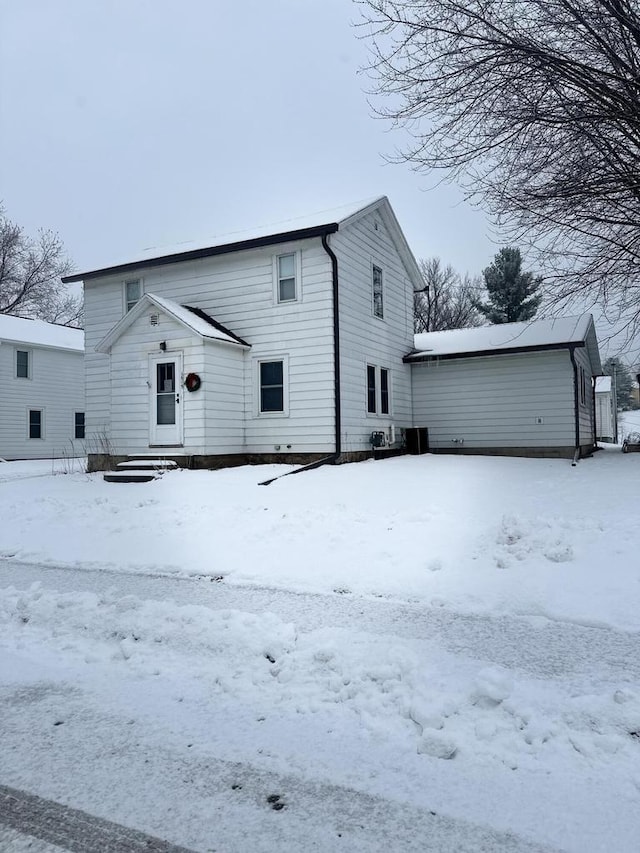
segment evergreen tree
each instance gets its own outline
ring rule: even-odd
[[[632,406],[631,392],[633,379],[630,370],[628,366],[622,362],[618,355],[607,359],[603,365],[603,370],[605,374],[615,377],[615,385],[618,410],[629,410]]]
[[[476,308],[492,323],[496,324],[531,320],[536,315],[542,296],[537,294],[543,279],[539,276],[534,277],[533,273],[522,271],[522,261],[520,249],[507,247],[500,250],[495,256],[492,264],[483,271],[486,289],[490,300],[485,303],[476,301]]]

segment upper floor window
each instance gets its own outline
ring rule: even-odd
[[[287,253],[276,257],[276,277],[277,299],[278,303],[296,301],[298,298],[298,282],[297,257],[296,253]]]
[[[143,294],[142,287],[142,283],[141,279],[131,279],[124,282],[124,296],[126,312],[130,311],[141,298]]]
[[[383,318],[383,274],[382,269],[374,264],[372,267],[372,281],[373,303],[373,313],[375,317]]]
[[[30,351],[24,350],[16,350],[16,378],[31,378]]]

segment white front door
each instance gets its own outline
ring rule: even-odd
[[[165,354],[150,356],[149,360],[150,382],[150,445],[167,446],[181,446],[183,441],[182,394],[181,382],[182,372],[182,353],[176,354]]]

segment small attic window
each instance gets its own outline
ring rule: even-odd
[[[155,313],[149,315],[149,321],[151,326],[155,326],[159,325],[159,314]]]

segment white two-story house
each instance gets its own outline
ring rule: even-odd
[[[413,293],[424,286],[420,271],[386,197],[371,202],[243,236],[152,252],[134,260],[66,277],[65,282],[84,281],[86,321],[86,424],[90,469],[99,469],[132,456],[174,458],[191,467],[214,467],[260,461],[307,462],[363,459],[379,446],[393,450],[412,445],[422,451],[573,457],[590,454],[595,442],[593,377],[602,370],[591,316],[413,335]]]
[[[0,458],[4,460],[48,458],[85,455],[85,405],[83,357],[84,347],[82,330],[57,325],[41,321],[0,314],[0,386],[2,393],[2,403],[0,407]]]
[[[86,322],[86,424],[91,468],[97,469],[118,458],[142,455],[185,457],[189,466],[217,466],[258,460],[304,462],[335,455],[346,461],[365,457],[383,432],[386,447],[399,446],[401,430],[412,425],[411,366],[402,359],[413,347],[413,290],[422,286],[421,274],[386,196],[375,201],[303,221],[291,221],[290,227],[164,252],[153,252],[130,262],[68,276],[64,282],[84,282]]]

